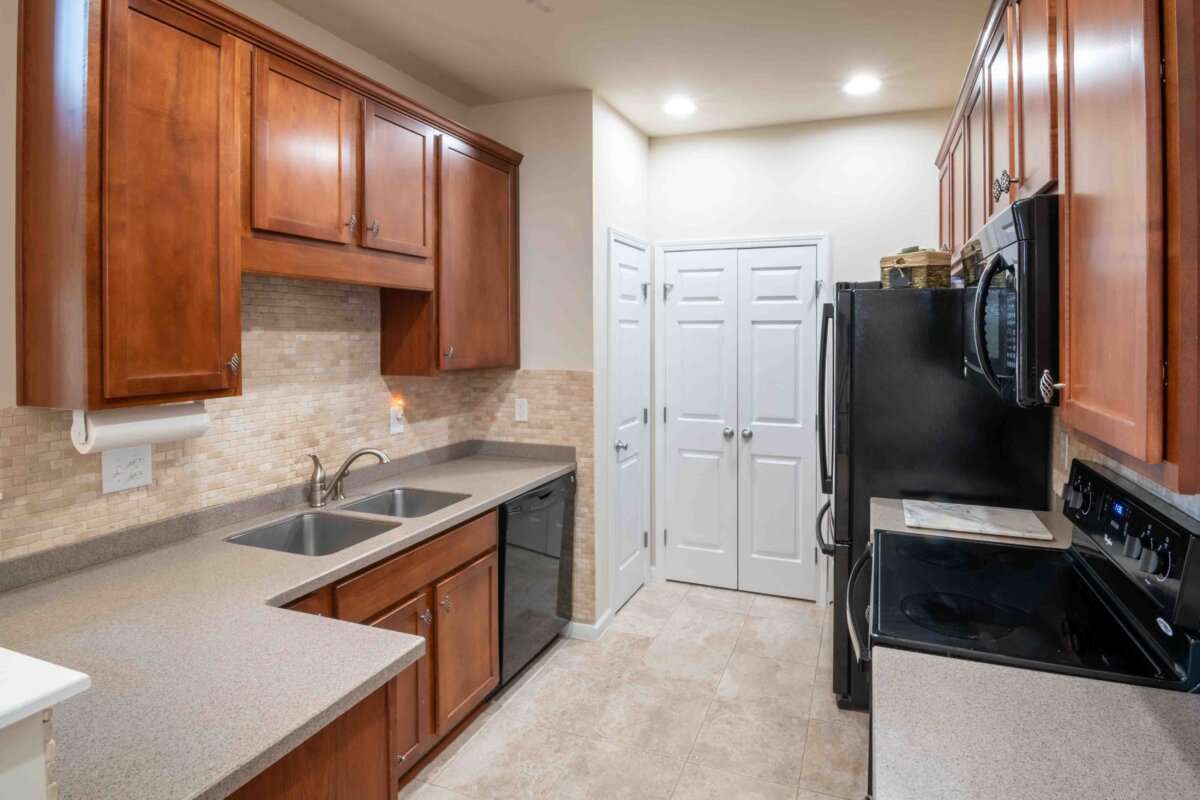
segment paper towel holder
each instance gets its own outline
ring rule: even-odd
[[[184,440],[204,435],[211,423],[202,400],[181,403],[90,411],[77,409],[73,411],[70,435],[72,443],[78,452],[85,454],[126,447]]]

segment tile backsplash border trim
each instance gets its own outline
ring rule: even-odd
[[[0,562],[0,592],[5,592],[167,545],[229,525],[298,506],[306,500],[307,482],[301,482],[255,496],[104,534],[77,542]],[[345,477],[345,487],[350,490],[421,468],[476,455],[576,462],[575,447],[472,439],[396,458],[385,464],[370,465],[355,469]]]

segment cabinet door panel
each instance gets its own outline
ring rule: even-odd
[[[515,225],[517,201],[515,167],[447,136],[441,137],[439,241],[439,310],[440,368],[444,370],[489,367],[516,367],[519,361],[517,263]]]
[[[364,146],[363,151],[364,202],[363,224],[360,228],[360,243],[366,247],[428,258],[433,254],[435,215],[434,172],[436,131],[428,125],[370,101],[363,101]]]
[[[1062,362],[1065,366],[1064,421],[1144,462],[1156,463],[1162,460],[1164,442],[1163,415],[1164,237],[1162,123],[1158,3],[1151,0],[1107,0],[1103,3],[1071,0],[1060,5],[1064,18],[1064,132],[1068,145],[1064,170],[1063,315]]]
[[[966,241],[968,221],[967,186],[967,169],[965,139],[965,125],[960,125],[952,146],[950,160],[952,196],[952,207],[951,211],[952,227],[951,250],[957,252]]]
[[[259,229],[336,242],[350,242],[354,239],[350,219],[355,207],[357,106],[351,92],[290,62],[262,51],[256,51],[253,93],[253,226]]]
[[[945,163],[941,165],[939,173],[939,242],[942,249],[950,249],[953,236],[953,175],[951,159],[947,159]]]
[[[990,187],[987,177],[987,164],[985,110],[983,100],[983,77],[981,72],[966,106],[964,125],[967,139],[966,144],[967,171],[965,180],[967,217],[968,224],[966,232],[966,239],[974,236],[986,222],[988,206],[990,199]]]
[[[987,130],[987,160],[988,170],[986,179],[989,216],[1009,205],[1016,187],[997,195],[993,188],[1005,172],[1014,179],[1012,109],[1013,93],[1009,28],[1003,18],[998,25],[984,62],[983,75],[986,84]]]
[[[102,364],[104,395],[110,399],[172,394],[222,392],[235,385],[236,376],[225,364],[240,347],[240,271],[237,254],[239,165],[235,39],[156,0],[127,0],[109,5],[102,278],[103,357]]]
[[[431,745],[434,737],[431,664],[433,659],[431,594],[424,590],[371,622],[373,626],[424,637],[427,641],[426,654],[394,679],[389,689],[389,711],[392,761],[396,768],[396,780],[407,767],[412,766]]]
[[[1017,111],[1016,142],[1018,147],[1020,184],[1018,196],[1023,197],[1034,195],[1052,186],[1058,178],[1057,133],[1056,41],[1056,17],[1055,0],[1022,0],[1015,6]]]
[[[436,725],[439,736],[448,731],[474,709],[498,684],[499,675],[498,600],[498,562],[496,553],[492,552],[438,583],[435,588],[436,710]]]

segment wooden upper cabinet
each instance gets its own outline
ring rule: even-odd
[[[990,198],[990,184],[987,178],[988,171],[987,132],[983,85],[984,79],[981,73],[968,99],[964,114],[963,125],[966,137],[966,152],[967,170],[965,179],[967,220],[966,239],[974,236],[987,221]]]
[[[1017,174],[1020,180],[1017,197],[1025,197],[1035,195],[1053,187],[1058,178],[1057,103],[1057,29],[1056,0],[1020,0],[1013,7],[1015,88],[1018,94],[1014,105],[1016,113],[1015,140],[1018,155]]]
[[[492,552],[437,583],[435,590],[436,725],[439,736],[448,731],[464,718],[499,684],[499,656],[498,561],[496,553]]]
[[[987,207],[989,216],[1009,205],[1017,187],[1013,155],[1014,147],[1012,68],[1010,25],[1013,9],[1009,6],[996,28],[984,60],[982,74],[985,86],[986,119]]]
[[[959,125],[957,132],[954,136],[949,158],[951,173],[952,206],[951,211],[952,228],[950,246],[951,251],[957,252],[967,240],[968,213],[967,208],[967,164],[964,126]]]
[[[516,166],[446,135],[441,140],[440,162],[439,267],[439,368],[445,370],[491,367],[517,367],[519,360],[518,323],[517,197]]]
[[[357,150],[359,103],[352,92],[289,61],[258,49],[254,54],[253,115],[253,177],[252,222],[256,229],[339,243],[353,243],[357,234]]]
[[[427,638],[426,654],[398,675],[389,686],[389,713],[391,761],[395,767],[394,783],[405,769],[412,766],[432,745],[435,739],[433,712],[433,678],[431,666],[434,658],[432,643],[433,626],[432,595],[429,590],[423,590],[370,623],[373,626]]]
[[[952,210],[954,200],[952,164],[948,158],[941,166],[939,170],[939,246],[946,251],[952,248],[953,218]]]
[[[1064,128],[1068,141],[1063,190],[1066,202],[1063,257],[1061,362],[1064,366],[1063,417],[1068,424],[1149,464],[1162,460],[1164,445],[1164,246],[1162,88],[1160,73],[1159,3],[1149,0],[1110,0],[1102,4],[1083,0],[1064,1]]]
[[[435,191],[435,165],[437,132],[431,127],[399,112],[368,100],[363,100],[363,210],[359,241],[364,247],[429,258],[434,253],[436,200]]]
[[[103,292],[103,373],[105,398],[221,392],[233,386],[237,376],[229,364],[240,348],[238,236],[239,163],[236,110],[238,85],[235,38],[156,0],[131,0],[110,4],[105,154]]]

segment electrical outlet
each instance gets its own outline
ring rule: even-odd
[[[529,407],[528,400],[524,398],[516,398],[515,403],[514,414],[516,422],[529,422]]]
[[[149,485],[152,480],[152,449],[150,445],[143,445],[105,451],[101,454],[102,480],[102,493],[111,493]]]
[[[400,405],[393,404],[389,410],[389,427],[390,433],[394,435],[404,433],[406,421],[404,407]]]

